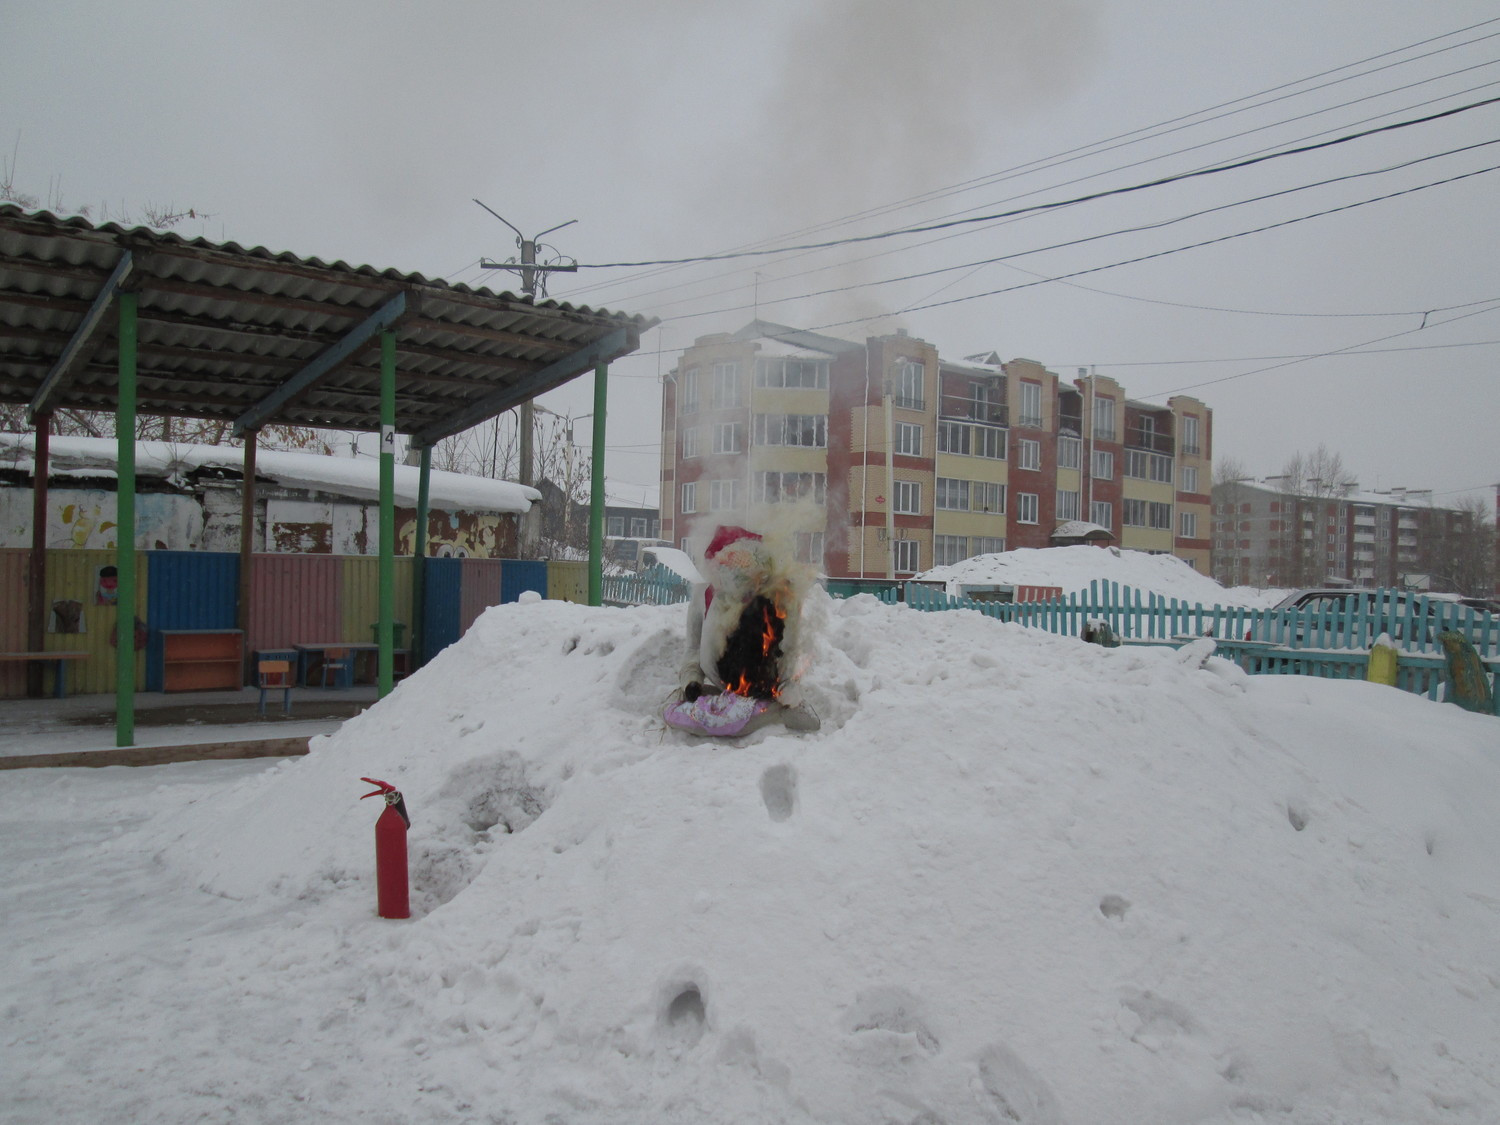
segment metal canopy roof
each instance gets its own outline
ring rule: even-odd
[[[632,351],[657,320],[455,285],[422,276],[179,236],[0,205],[0,402],[29,404],[33,414],[61,408],[114,410],[118,394],[116,319],[109,311],[117,291],[135,291],[138,303],[138,409],[140,413],[230,420],[243,430],[274,423],[371,431],[380,429],[380,336],[388,329],[397,337],[397,428],[427,446]]]

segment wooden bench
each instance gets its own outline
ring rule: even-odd
[[[56,698],[66,698],[66,661],[86,659],[91,653],[75,651],[51,651],[49,652],[0,652],[0,662],[52,663],[54,671],[54,694]]]

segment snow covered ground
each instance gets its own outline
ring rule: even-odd
[[[957,564],[936,568],[918,576],[922,580],[947,582],[949,593],[958,594],[961,584],[996,583],[1061,587],[1064,593],[1086,592],[1092,581],[1109,582],[1193,604],[1259,607],[1275,605],[1287,591],[1239,587],[1227,589],[1174,556],[1086,545],[1037,549],[1024,549],[972,557]]]
[[[491,608],[464,639],[300,760],[1,773],[0,827],[4,1122],[715,1123],[1087,1125],[1414,1123],[1492,1125],[1500,1106],[1500,721],[1365,683],[1246,675],[1204,649],[1099,648],[961,612],[932,613],[814,595],[808,695],[824,721],[815,735],[768,728],[731,745],[697,742],[659,722],[682,645],[683,606],[614,610],[542,601]],[[413,919],[374,917],[372,807],[361,774],[395,782],[412,812]]]

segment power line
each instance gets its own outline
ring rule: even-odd
[[[1329,178],[1275,191],[1153,222],[1090,235],[998,256],[891,277],[800,293],[785,297],[759,299],[756,305],[772,305],[838,294],[880,285],[895,284],[962,270],[970,270],[1019,258],[1077,246],[1112,237],[1160,229],[1206,215],[1342,182],[1400,170],[1422,163],[1500,143],[1497,138],[1383,167]],[[729,309],[689,314],[682,319],[718,314]],[[1394,315],[1390,314],[1344,314],[1363,316]]]
[[[1358,349],[1432,328],[1445,326],[1470,317],[1500,310],[1500,304],[1488,308],[1480,309],[1462,314],[1436,324],[1424,324],[1417,327],[1309,356],[1292,359],[1269,366],[1142,396],[1148,399],[1157,398],[1219,384],[1283,368],[1314,359],[1329,358]]]
[[[1251,157],[1226,164],[1193,170],[1123,187],[1104,190],[1068,199],[1032,205],[1003,212],[906,227],[893,230],[814,243],[806,243],[773,249],[751,250],[668,259],[597,263],[579,263],[578,269],[635,268],[648,266],[675,265],[728,260],[796,251],[822,249],[999,220],[1033,212],[1052,210],[1144,190],[1190,179],[1237,170],[1275,159],[1317,151],[1379,134],[1428,123],[1499,103],[1500,97],[1494,97],[1417,118],[1385,125],[1324,141]]]
[[[1327,357],[1335,353],[1321,352],[1245,357],[1198,358],[1149,361],[1120,361],[1060,362],[1054,365],[1060,368],[1079,367],[1115,368],[1134,367],[1155,367],[1225,363],[1262,362],[1276,360],[1303,360]],[[1357,356],[1500,345],[1500,339],[1440,344],[1418,345],[1339,351],[1340,356]],[[1476,303],[1495,304],[1500,298],[1494,298],[1489,301]],[[1438,327],[1450,322],[1442,321],[1427,327]],[[1449,307],[1454,309],[1472,306],[1461,305]],[[1434,312],[1447,310],[1430,310]]]
[[[944,301],[905,307],[895,312],[831,322],[810,330],[814,331],[877,319],[892,315],[902,315],[1001,294],[1151,260],[1280,228],[1444,185],[1499,170],[1499,165],[1468,172],[1429,183],[1251,229],[1108,264]]]
[[[803,232],[835,228],[858,220],[892,212],[920,203],[969,190],[979,186],[1020,175],[1030,170],[1035,171],[1080,159],[1087,155],[1097,155],[1101,152],[1125,146],[1112,144],[1117,140],[1127,144],[1134,144],[1144,140],[1153,139],[1175,129],[1167,130],[1165,126],[1173,126],[1180,122],[1188,122],[1192,118],[1214,113],[1215,111],[1294,87],[1315,81],[1320,78],[1404,52],[1478,29],[1500,21],[1500,18],[1492,18],[1449,32],[1397,48],[1386,51],[1309,76],[1276,86],[1201,110],[1149,126],[1139,128],[1099,141],[1069,149],[1053,156],[1038,159],[1001,172],[989,174],[945,188],[937,189],[878,207],[870,208],[823,223],[802,228]],[[1380,71],[1394,66],[1417,61],[1446,51],[1473,44],[1495,36],[1492,34],[1449,46],[1426,54],[1369,70],[1356,75],[1351,75],[1309,90],[1304,90],[1288,96],[1298,96]],[[1243,112],[1247,109],[1260,108],[1283,98],[1277,98],[1262,102],[1233,111],[1233,113]],[[724,255],[698,259],[683,259],[676,262],[663,261],[667,265],[686,264],[701,260],[713,260]],[[1206,118],[1193,124],[1203,124],[1234,114],[1230,113]],[[1105,174],[1109,171],[1117,171],[1135,165],[1124,165],[1095,175]],[[1287,123],[1283,120],[1261,128],[1268,128]],[[651,272],[657,274],[670,271],[670,269],[657,269]],[[583,287],[579,292],[586,292],[599,286]],[[1218,143],[1227,138],[1219,138],[1207,144]],[[618,279],[614,282],[606,283],[612,285],[629,279]],[[790,252],[769,250],[762,253]],[[798,232],[792,232],[788,237],[794,237]],[[640,279],[653,275],[644,274]],[[1381,94],[1391,92],[1382,90]],[[1126,140],[1134,136],[1135,140]],[[1080,182],[1076,178],[1071,182]],[[1112,146],[1107,148],[1101,146]]]

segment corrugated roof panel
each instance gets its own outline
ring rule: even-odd
[[[0,401],[28,402],[127,249],[136,256],[127,285],[139,293],[140,411],[236,419],[274,387],[343,339],[344,335],[401,292],[414,304],[398,324],[399,428],[410,432],[480,401],[504,410],[491,396],[543,367],[573,358],[577,371],[560,370],[552,387],[638,346],[639,334],[656,322],[646,318],[456,285],[408,273],[316,259],[136,228],[130,229],[0,205],[0,324],[12,330],[0,337]],[[373,339],[314,389],[284,405],[269,421],[373,429],[379,425],[377,347]],[[57,405],[107,406],[115,392],[114,325],[107,321],[59,394]],[[589,349],[607,341],[611,354],[596,357]]]

